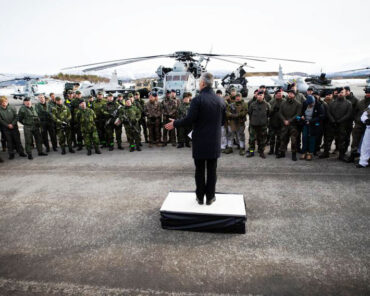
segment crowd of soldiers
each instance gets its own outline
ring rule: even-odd
[[[0,97],[0,123],[2,134],[2,150],[8,149],[9,159],[13,159],[16,152],[22,157],[33,159],[32,150],[35,145],[39,156],[46,156],[50,149],[50,142],[53,150],[58,152],[58,142],[62,154],[75,153],[74,147],[79,151],[85,147],[88,155],[94,150],[96,154],[101,154],[101,148],[106,148],[110,151],[114,150],[116,143],[118,150],[123,150],[121,130],[125,130],[130,152],[141,151],[142,135],[149,148],[165,146],[169,143],[178,148],[189,147],[191,139],[187,136],[191,131],[191,127],[168,131],[163,126],[172,119],[180,119],[185,117],[190,106],[191,93],[185,93],[182,99],[177,99],[175,90],[167,91],[164,99],[159,102],[157,93],[153,92],[149,94],[149,100],[145,103],[139,93],[129,94],[126,98],[120,93],[116,98],[109,92],[105,98],[102,92],[98,92],[96,98],[92,96],[83,99],[81,92],[69,90],[65,94],[64,100],[51,92],[48,99],[42,94],[38,96],[38,101],[33,107],[30,98],[25,98],[18,112],[10,105],[5,97]],[[221,90],[217,90],[217,94],[225,100],[226,108],[226,120],[221,132],[221,148],[223,153],[230,154],[236,146],[241,156],[254,157],[256,149],[261,158],[266,158],[265,147],[270,146],[268,154],[281,158],[286,157],[287,145],[291,143],[292,160],[297,161],[297,153],[301,154],[300,159],[310,161],[316,156],[320,158],[328,158],[333,140],[336,148],[334,153],[338,152],[338,159],[348,162],[354,162],[359,155],[358,151],[367,123],[361,122],[361,115],[367,110],[370,103],[370,88],[366,86],[364,99],[359,100],[354,96],[349,87],[339,88],[327,92],[324,99],[313,88],[308,88],[306,96],[298,92],[294,83],[285,95],[283,89],[278,88],[272,97],[263,85],[255,91],[252,99],[247,102],[233,89],[224,95]],[[25,152],[21,143],[17,122],[24,125]],[[246,124],[249,118],[248,128],[249,138],[247,147],[245,134]],[[345,154],[350,146],[350,154]]]
[[[141,151],[142,141],[141,134],[150,149],[153,145],[164,146],[170,143],[178,148],[190,147],[190,139],[186,136],[192,128],[178,128],[176,141],[176,131],[169,132],[163,128],[163,138],[162,134],[162,126],[171,120],[185,117],[190,106],[191,94],[186,92],[181,100],[177,99],[175,91],[167,91],[164,99],[159,103],[157,92],[150,93],[148,102],[144,102],[139,92],[131,93],[125,98],[121,93],[116,98],[109,92],[105,98],[102,92],[98,92],[96,98],[92,96],[83,99],[81,92],[69,90],[65,94],[64,100],[51,92],[48,99],[42,93],[38,97],[38,102],[33,106],[30,98],[25,98],[23,103],[18,112],[14,107],[10,106],[6,97],[0,97],[0,122],[2,134],[2,146],[4,151],[8,149],[9,159],[14,159],[16,153],[31,160],[33,159],[32,150],[35,145],[39,156],[46,156],[50,149],[50,142],[53,150],[58,152],[58,141],[62,156],[68,153],[75,153],[74,147],[79,151],[86,147],[87,155],[91,155],[93,150],[97,154],[101,154],[101,148],[108,148],[109,151],[113,151],[116,143],[119,150],[123,150],[122,139],[122,130],[125,130],[130,152]],[[18,121],[24,126],[25,152],[21,143],[18,125]]]
[[[265,147],[270,145],[268,155],[276,155],[276,158],[285,158],[288,144],[291,143],[292,160],[297,162],[297,153],[301,154],[300,159],[310,161],[316,156],[320,158],[328,158],[333,141],[335,141],[335,149],[333,153],[338,152],[338,159],[347,162],[354,162],[359,155],[360,144],[370,120],[362,121],[361,116],[366,112],[370,116],[370,87],[365,87],[365,97],[361,100],[357,99],[351,91],[350,87],[339,87],[333,90],[327,90],[325,98],[321,98],[319,93],[309,86],[306,96],[297,91],[297,86],[293,83],[285,96],[282,88],[277,88],[272,97],[266,90],[266,87],[262,85],[255,91],[252,99],[246,103],[243,99],[241,94],[232,89],[230,94],[224,96],[226,104],[226,122],[222,129],[222,152],[228,154],[233,153],[233,147],[237,146],[240,155],[250,158],[255,155],[256,143],[260,158],[266,158]],[[247,117],[249,117],[249,124],[248,129],[249,137],[248,148],[246,148],[245,133]],[[217,91],[218,96],[222,96],[222,91]],[[345,154],[350,146],[350,155]],[[356,164],[360,168],[365,165]]]

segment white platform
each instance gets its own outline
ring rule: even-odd
[[[194,192],[169,192],[169,193],[162,206],[160,212],[188,214],[210,215],[219,216],[246,217],[246,212],[244,200],[243,195],[239,194],[226,194],[222,193],[216,194],[216,200],[213,204],[209,205],[199,205],[196,200],[196,196]]]

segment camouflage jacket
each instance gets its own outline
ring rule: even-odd
[[[79,99],[75,98],[71,100],[70,100],[67,98],[64,103],[69,109],[72,114],[73,114],[76,109],[78,109],[79,105]]]
[[[40,102],[39,102],[35,104],[35,109],[38,115],[41,122],[48,122],[52,120],[51,113],[52,109],[50,103],[41,104]]]
[[[103,107],[101,110],[101,114],[105,117],[111,117],[118,113],[117,112],[118,108],[121,105],[118,102],[114,101],[110,102],[107,102]]]
[[[145,104],[145,115],[149,118],[156,118],[161,117],[162,111],[161,104],[158,102],[156,101],[152,102],[150,101]]]
[[[177,115],[178,113],[178,119],[182,119],[186,117],[189,109],[190,107],[190,101],[189,103],[181,102],[178,108]]]
[[[176,118],[178,105],[177,100],[169,98],[171,99],[164,99],[161,103],[163,112],[163,116],[166,117]]]
[[[138,109],[139,107],[140,112],[143,112],[145,107],[145,103],[143,99],[139,98],[141,99],[136,99],[134,100],[134,104]]]
[[[95,99],[97,100],[93,101],[92,106],[93,111],[94,111],[97,118],[98,119],[102,117],[104,117],[102,111],[104,107],[107,103],[106,101],[102,99],[101,100]]]
[[[56,107],[52,109],[52,117],[54,121],[57,125],[57,128],[61,126],[62,122],[70,123],[71,119],[72,118],[71,113],[68,107],[64,105],[57,105]]]
[[[29,107],[29,108],[24,105],[20,107],[18,114],[18,119],[24,126],[35,127],[39,127],[40,125],[40,120],[36,111],[34,107],[33,106]]]
[[[242,101],[236,101],[227,105],[226,108],[226,116],[229,121],[244,122],[246,121],[246,116],[248,112],[248,106],[245,102],[241,100]]]
[[[96,128],[95,123],[96,116],[93,110],[88,108],[84,109],[80,109],[78,110],[76,120],[78,124],[80,127],[82,133],[93,131]]]
[[[129,106],[131,107],[125,106],[125,107],[120,109],[120,113],[119,117],[121,121],[125,124],[127,124],[127,121],[126,123],[123,117],[125,116],[132,124],[133,124],[139,121],[141,117],[141,112],[139,108],[138,109],[135,105]]]

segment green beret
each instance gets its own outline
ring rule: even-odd
[[[97,95],[98,94],[99,95],[103,95],[103,92],[102,91],[98,91]]]

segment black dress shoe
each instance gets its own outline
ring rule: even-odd
[[[14,153],[9,155],[9,160],[10,160],[14,159],[15,155],[14,157]]]
[[[33,158],[32,154],[28,154],[28,159],[30,160],[34,159]]]
[[[183,143],[179,143],[177,146],[177,148],[183,148],[184,146],[184,144]]]
[[[216,198],[214,197],[211,199],[207,199],[206,203],[207,205],[211,205],[214,201],[215,203]]]
[[[140,145],[137,145],[136,148],[137,151],[141,151],[142,149],[141,150]]]
[[[53,147],[53,151],[56,152],[58,151],[57,147]]]
[[[200,198],[196,197],[196,201],[197,201],[199,205],[203,205],[204,204],[204,200],[202,199],[198,199]]]
[[[23,152],[18,154],[20,155],[19,156],[23,157],[27,157],[27,155]]]
[[[69,152],[71,153],[75,153],[75,151],[71,148],[69,148]]]

